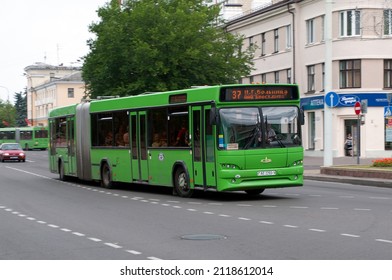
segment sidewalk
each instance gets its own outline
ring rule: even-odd
[[[383,179],[375,178],[353,177],[347,176],[337,176],[321,174],[320,169],[324,164],[324,157],[304,157],[304,180],[312,180],[330,182],[336,182],[352,184],[357,185],[361,185],[392,188],[392,180]],[[357,165],[357,157],[337,157],[333,159],[333,166],[351,165],[353,166]],[[359,165],[371,165],[376,158],[360,158]]]

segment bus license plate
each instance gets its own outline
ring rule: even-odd
[[[272,176],[276,175],[276,171],[274,170],[270,170],[266,171],[259,171],[257,172],[257,176]]]

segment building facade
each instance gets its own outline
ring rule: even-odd
[[[53,108],[79,103],[85,94],[85,84],[82,79],[80,67],[54,66],[42,63],[36,63],[36,64],[25,67],[25,75],[27,78],[27,112],[30,125],[37,126],[46,126],[48,123],[48,113]]]
[[[324,35],[326,28],[332,28],[332,84],[329,88],[336,94],[332,106],[333,144],[332,142],[333,156],[347,156],[344,144],[347,135],[351,134],[354,139],[354,156],[357,147],[360,147],[360,157],[385,157],[392,148],[392,121],[390,117],[392,109],[388,111],[392,89],[392,1],[379,0],[371,1],[332,1],[332,26],[325,26],[325,0],[289,0],[287,1],[273,1],[264,8],[248,12],[227,22],[227,31],[245,36],[244,47],[254,44],[257,48],[254,59],[254,69],[249,77],[243,79],[242,83],[296,83],[300,86],[302,107],[305,112],[306,122],[303,128],[303,143],[306,155],[313,156],[322,156],[324,149],[324,116],[325,96],[332,92],[325,93],[325,59],[326,47]],[[367,113],[362,113],[362,118],[358,117],[354,110],[354,104],[358,101],[367,106]]]

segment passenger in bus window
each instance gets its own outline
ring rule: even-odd
[[[271,143],[270,142],[275,140],[276,136],[276,134],[274,130],[271,125],[271,124],[268,123],[267,126],[267,143]]]
[[[129,137],[128,128],[129,130],[128,125],[126,129],[126,130],[123,136],[124,145],[127,146],[129,146]]]
[[[152,147],[159,147],[161,146],[161,142],[160,135],[157,133],[155,133],[153,137],[153,140]]]
[[[160,141],[161,147],[167,147],[167,136],[166,132],[163,132],[161,136]]]
[[[105,138],[105,146],[112,146],[113,144],[113,133],[110,131],[108,131]]]
[[[125,146],[124,136],[125,132],[125,130],[124,126],[120,126],[119,131],[117,133],[115,139],[116,137],[116,145],[119,146]]]
[[[188,146],[189,142],[189,138],[188,140],[189,134],[185,121],[183,121],[181,127],[181,128],[177,135],[176,140],[175,146]]]

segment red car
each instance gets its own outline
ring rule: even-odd
[[[25,153],[21,147],[18,143],[4,143],[0,145],[0,161],[3,162],[6,160],[16,160],[20,161],[25,162],[26,158],[26,157]]]

